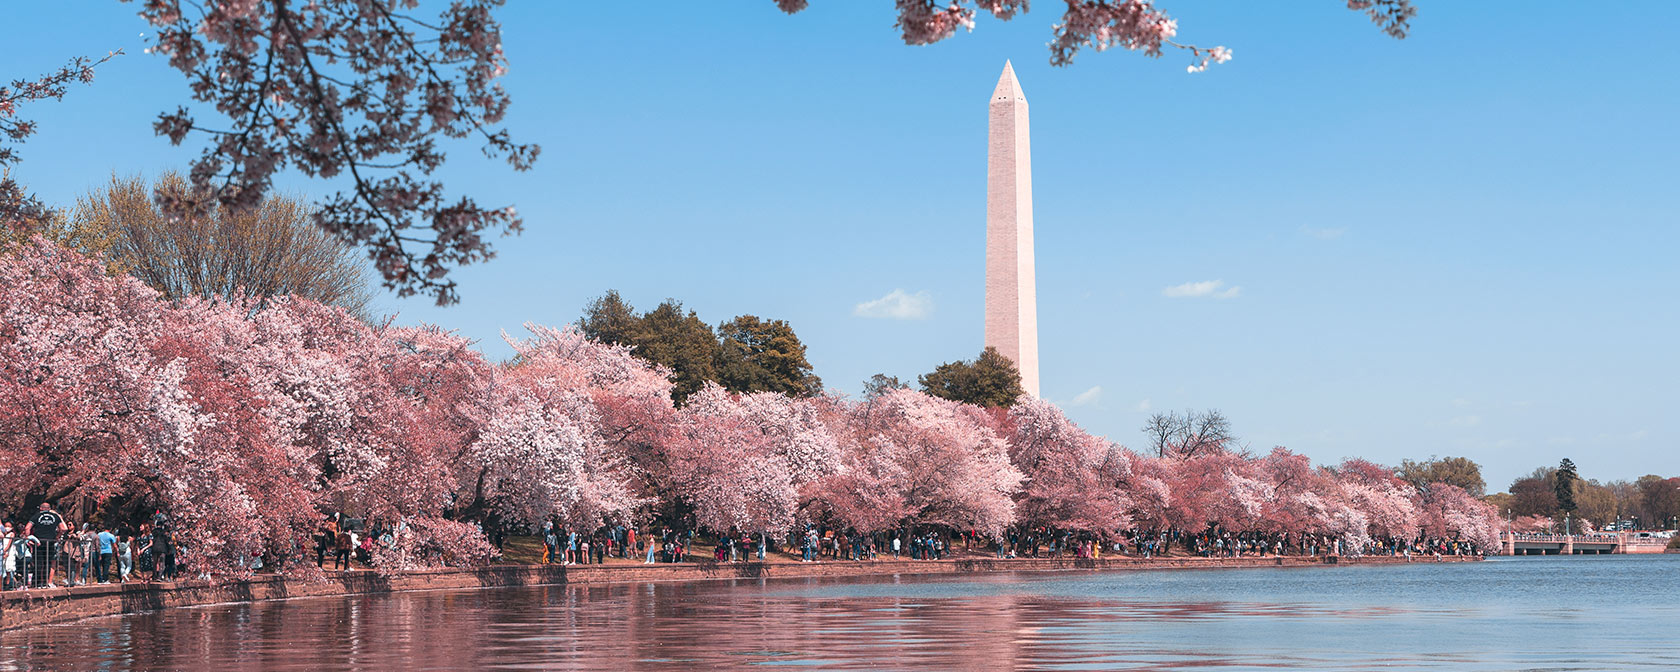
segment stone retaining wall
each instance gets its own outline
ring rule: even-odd
[[[873,562],[830,561],[817,563],[782,562],[582,565],[498,565],[480,568],[419,570],[387,577],[371,571],[331,573],[325,581],[288,580],[271,574],[236,583],[185,581],[157,584],[112,584],[0,593],[0,631],[99,616],[133,613],[175,607],[277,599],[407,591],[516,586],[737,579],[831,577],[873,575],[938,574],[1015,571],[1143,570],[1318,566],[1336,562],[1306,557],[1277,557],[1140,559],[1128,557],[1093,559],[963,559],[934,561],[880,560]],[[1369,565],[1409,562],[1403,557],[1340,557],[1339,564]],[[1439,561],[1468,561],[1480,558],[1444,557]],[[1417,557],[1412,562],[1436,562],[1434,558]]]

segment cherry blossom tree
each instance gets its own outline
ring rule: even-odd
[[[478,471],[476,495],[517,520],[535,522],[553,515],[570,524],[591,528],[615,519],[622,520],[644,502],[636,494],[635,469],[622,441],[627,432],[637,431],[622,424],[640,422],[642,417],[625,409],[638,406],[669,410],[668,384],[657,370],[631,356],[626,348],[588,341],[573,329],[555,329],[527,323],[533,338],[521,340],[505,337],[519,357],[503,370],[491,405],[496,409],[474,447],[471,459]]]
[[[1315,534],[1340,533],[1350,519],[1348,511],[1336,510],[1335,504],[1340,501],[1341,492],[1335,480],[1324,470],[1313,467],[1308,458],[1282,447],[1274,447],[1270,453],[1258,459],[1255,467],[1256,475],[1271,491],[1265,511],[1256,522],[1258,530],[1286,534],[1310,533]],[[1362,522],[1356,525],[1360,535],[1365,535],[1367,524]]]
[[[834,517],[868,532],[899,525],[925,524],[976,530],[994,537],[1015,520],[1014,496],[1024,476],[1009,461],[1007,442],[997,435],[983,409],[900,388],[885,392],[870,402],[853,405],[842,441],[846,448],[846,462],[824,489],[826,503]]]
[[[1340,464],[1335,470],[1345,504],[1362,513],[1367,519],[1370,534],[1400,539],[1410,539],[1418,535],[1420,523],[1416,506],[1412,499],[1410,486],[1396,476],[1393,469],[1359,459],[1349,459]]]
[[[1457,486],[1444,483],[1432,483],[1419,490],[1419,504],[1422,520],[1422,532],[1427,536],[1443,539],[1457,539],[1469,542],[1482,549],[1497,549],[1502,524],[1496,508],[1472,496]]]
[[[499,556],[499,551],[487,541],[482,531],[472,524],[435,517],[420,517],[401,522],[393,529],[391,543],[387,545],[376,545],[373,554],[374,564],[382,574],[392,574],[408,570],[439,566],[472,566],[486,564]]]
[[[759,423],[739,412],[729,394],[713,382],[708,384],[689,399],[679,419],[675,436],[666,449],[671,484],[679,495],[692,505],[696,521],[703,527],[722,532],[739,529],[753,531],[786,529],[792,526],[799,505],[794,468],[789,459],[775,450],[774,438],[761,430]]]
[[[1127,526],[1133,502],[1120,487],[1132,474],[1130,457],[1123,448],[1086,432],[1072,423],[1053,403],[1023,394],[1007,412],[1002,433],[1008,438],[1011,461],[1025,475],[1025,484],[1017,496],[1017,516],[1022,523],[1032,526],[1046,526],[1108,532]]]
[[[508,69],[495,13],[502,0],[465,0],[449,3],[436,18],[421,17],[416,0],[191,3],[178,0],[147,0],[139,12],[157,30],[151,51],[162,55],[189,80],[193,99],[211,106],[226,119],[226,125],[202,122],[185,106],[159,116],[155,131],[177,145],[196,132],[211,139],[190,174],[199,191],[169,203],[177,207],[197,207],[213,201],[236,209],[257,205],[278,171],[292,167],[313,178],[348,178],[349,189],[325,199],[315,216],[320,226],[366,248],[387,285],[403,296],[425,293],[444,305],[457,300],[456,283],[447,276],[452,267],[488,260],[494,254],[486,236],[518,231],[522,221],[511,207],[484,207],[469,197],[452,197],[432,174],[446,160],[438,140],[478,138],[487,156],[504,158],[515,170],[528,170],[539,152],[538,146],[515,143],[499,125],[511,102],[497,81]]]
[[[0,492],[25,494],[35,501],[60,498],[85,486],[107,494],[120,487],[104,478],[121,464],[126,444],[134,438],[130,428],[135,417],[151,412],[158,391],[151,375],[156,366],[150,349],[159,335],[163,309],[150,289],[132,278],[107,276],[98,264],[38,237],[11,250],[0,264],[0,457]]]
[[[36,132],[35,122],[18,115],[18,107],[33,102],[47,100],[60,100],[67,94],[71,84],[93,82],[96,68],[123,52],[117,50],[97,59],[86,57],[74,57],[63,67],[34,79],[15,79],[8,85],[0,85],[0,140],[18,144]],[[0,144],[0,168],[16,163],[17,157],[15,148]],[[0,221],[7,220],[5,211],[0,211]]]
[[[693,506],[699,523],[721,532],[733,529],[760,531],[788,529],[804,511],[805,505],[819,498],[817,481],[842,469],[839,442],[824,420],[825,412],[836,400],[795,398],[776,393],[731,394],[713,382],[688,398],[677,425],[677,431],[666,452],[672,483]]]
[[[1159,58],[1167,46],[1183,50],[1191,56],[1190,73],[1204,70],[1209,63],[1222,63],[1231,59],[1231,50],[1221,46],[1205,48],[1173,41],[1178,33],[1177,21],[1155,7],[1150,0],[1065,0],[1066,9],[1054,29],[1050,62],[1058,67],[1071,64],[1075,55],[1084,47],[1099,51],[1117,47]],[[973,30],[978,12],[988,12],[997,19],[1007,21],[1028,10],[1028,0],[897,0],[897,26],[906,44],[915,45],[931,44],[951,37],[959,29]],[[1403,40],[1417,11],[1410,0],[1347,0],[1348,8],[1364,12],[1390,36]],[[809,6],[809,0],[774,0],[783,11],[793,14]]]

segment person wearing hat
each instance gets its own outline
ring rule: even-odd
[[[36,566],[45,566],[45,572],[37,570],[37,582],[42,586],[49,587],[53,585],[53,568],[58,549],[57,541],[66,524],[62,516],[54,510],[50,502],[41,502],[38,512],[25,526],[24,537],[34,536],[40,543]]]

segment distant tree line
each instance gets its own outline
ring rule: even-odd
[[[1486,500],[1514,520],[1551,519],[1560,531],[1565,515],[1576,521],[1586,520],[1596,529],[1618,521],[1633,521],[1641,528],[1674,528],[1680,521],[1680,477],[1665,477],[1651,473],[1633,480],[1600,481],[1580,478],[1573,462],[1566,458],[1556,467],[1539,467],[1529,474],[1513,480],[1507,491],[1487,496]],[[1581,530],[1578,522],[1571,530]]]
[[[614,289],[588,303],[576,325],[587,338],[603,343],[630,346],[635,357],[668,369],[673,386],[670,395],[679,406],[711,381],[728,391],[742,393],[775,392],[794,397],[811,397],[821,393],[824,386],[806,357],[806,347],[786,321],[744,314],[719,324],[715,330],[676,299],[667,299],[649,312],[639,313]]]

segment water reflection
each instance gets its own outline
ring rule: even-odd
[[[842,581],[753,581],[452,591],[185,609],[34,629],[0,636],[0,669],[497,669],[626,670],[673,666],[701,669],[750,665],[853,669],[1222,669],[1547,670],[1680,668],[1671,626],[1679,620],[1680,558],[1514,560],[1481,564],[1308,570],[1272,569],[1191,572],[913,577]]]

